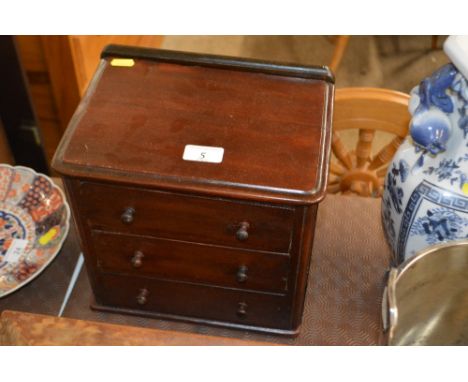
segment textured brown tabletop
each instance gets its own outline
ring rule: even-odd
[[[380,200],[347,196],[328,195],[319,208],[313,252],[302,327],[299,335],[295,338],[291,338],[177,322],[93,311],[89,307],[92,300],[92,294],[85,269],[81,273],[64,313],[66,317],[128,325],[229,337],[257,341],[299,345],[370,345],[380,343],[380,308],[384,276],[390,261],[390,252],[385,242],[380,220]]]

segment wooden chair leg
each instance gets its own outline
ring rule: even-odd
[[[335,44],[335,48],[331,62],[329,66],[332,71],[335,72],[337,71],[342,59],[347,46],[349,41],[349,36],[338,36]]]

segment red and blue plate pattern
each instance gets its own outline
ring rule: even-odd
[[[51,179],[28,168],[19,166],[13,167],[8,165],[0,164],[0,297],[5,296],[24,286],[43,271],[59,252],[69,230],[70,209],[61,190],[55,185]]]

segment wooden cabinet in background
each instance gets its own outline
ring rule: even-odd
[[[38,124],[25,73],[14,36],[0,35],[0,118],[1,122],[0,131],[0,162],[24,166],[32,168],[37,172],[48,173],[48,169],[43,148],[41,136]]]
[[[37,115],[48,163],[50,162],[62,135],[82,96],[98,64],[103,47],[109,44],[120,44],[158,48],[162,44],[163,36],[67,36],[15,36],[23,66],[25,69],[31,95]]]
[[[11,153],[6,136],[1,120],[0,121],[0,163],[14,164],[13,163],[13,159]]]

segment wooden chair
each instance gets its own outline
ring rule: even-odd
[[[340,65],[346,49],[347,48],[350,36],[346,35],[342,35],[338,36],[333,36],[333,40],[335,47],[333,53],[333,54],[329,67],[332,71],[332,72],[336,73]]]
[[[333,156],[331,160],[328,193],[356,194],[362,196],[380,197],[382,195],[384,179],[389,162],[401,143],[407,135],[410,118],[408,107],[409,95],[392,90],[375,88],[343,88],[336,90],[334,110],[332,148]],[[396,136],[376,154],[372,156],[372,146],[377,131],[383,131]],[[340,134],[343,130],[358,129],[358,140],[354,150],[348,150]]]

